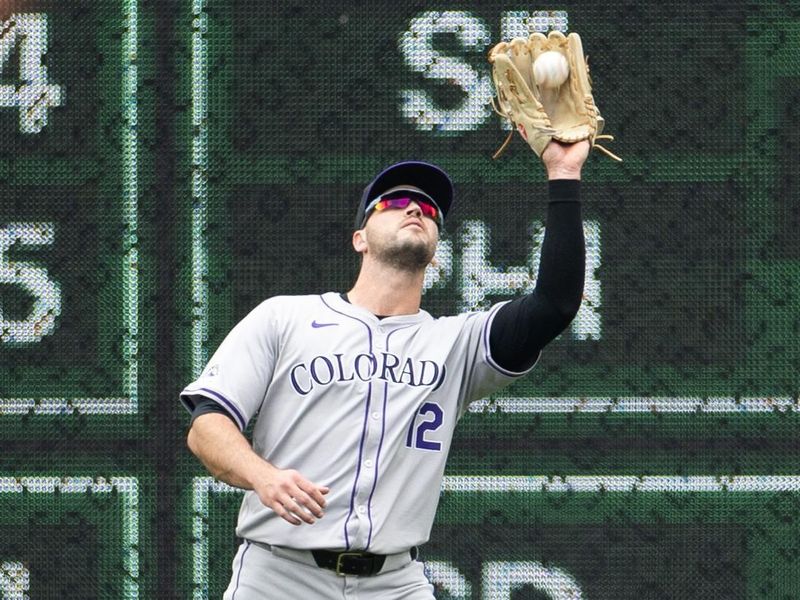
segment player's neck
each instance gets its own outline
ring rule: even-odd
[[[363,308],[376,315],[389,316],[395,315],[416,314],[420,308],[424,270],[414,273],[386,268],[378,268],[365,262],[362,267],[355,285],[346,295],[352,304]]]

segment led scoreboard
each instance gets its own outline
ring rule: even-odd
[[[154,402],[153,311],[144,300],[152,287],[153,267],[145,245],[147,224],[142,222],[143,185],[152,180],[153,164],[142,143],[152,140],[152,104],[138,87],[151,76],[152,56],[141,40],[154,38],[135,1],[111,2],[0,2],[0,337],[0,598],[137,598],[151,595],[140,570],[152,538],[141,493],[153,494],[147,456],[139,450],[138,440],[153,437],[144,417]]]
[[[420,550],[438,599],[790,599],[800,588],[800,464],[797,439],[800,378],[800,217],[797,164],[800,67],[800,12],[789,3],[578,2],[529,6],[500,1],[419,3],[225,0],[140,1],[20,0],[0,4],[0,504],[0,598],[220,598],[229,580],[240,491],[210,478],[184,446],[187,419],[176,393],[197,375],[230,328],[265,297],[349,289],[359,265],[349,243],[356,201],[372,176],[395,159],[420,158],[442,165],[456,181],[456,202],[426,280],[423,304],[434,316],[482,308],[533,289],[544,232],[547,186],[538,160],[518,137],[499,161],[490,158],[508,131],[489,107],[493,91],[486,53],[498,41],[550,29],[580,32],[591,61],[596,98],[622,165],[594,155],[585,167],[582,190],[587,257],[584,302],[572,326],[547,348],[532,374],[470,408],[456,431],[431,540]]]

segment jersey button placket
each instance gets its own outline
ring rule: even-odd
[[[371,422],[367,435],[365,446],[364,458],[359,479],[359,488],[357,496],[358,513],[361,520],[358,537],[359,547],[364,548],[368,542],[371,525],[370,520],[369,499],[374,486],[376,473],[375,466],[375,459],[381,434],[380,419]],[[376,397],[376,402],[382,402],[382,386],[378,386],[381,392],[379,401]]]
[[[352,511],[346,525],[349,536],[349,549],[363,549],[366,545],[369,533],[368,507],[367,505],[369,494],[373,484],[372,469],[366,466],[366,462],[374,455],[373,442],[375,429],[379,424],[380,413],[377,408],[378,403],[382,401],[383,391],[376,374],[373,376],[370,390],[368,418],[365,418],[360,461],[354,493]],[[378,332],[374,332],[376,342],[381,337]],[[373,418],[377,411],[379,419]]]
[[[366,519],[365,496],[364,490],[366,486],[371,485],[371,480],[367,482],[369,469],[365,468],[365,461],[370,455],[370,432],[373,428],[369,419],[365,419],[361,452],[354,492],[352,510],[347,522],[347,528],[349,536],[349,549],[362,549],[364,544],[369,527]],[[369,400],[371,407],[375,401],[375,386],[373,382],[371,396]]]
[[[379,370],[373,380],[371,404],[364,444],[364,455],[361,466],[356,502],[356,511],[360,521],[357,536],[357,547],[362,548],[366,547],[372,527],[369,501],[375,484],[376,472],[375,468],[382,432],[383,405],[386,384],[380,378],[381,374]],[[375,349],[385,348],[385,335],[378,331],[375,337]]]

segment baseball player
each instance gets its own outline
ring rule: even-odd
[[[434,256],[441,226],[453,204],[453,187],[447,175],[435,165],[413,161],[395,164],[382,171],[366,188],[358,204],[352,246],[363,258],[357,280],[347,293],[267,298],[231,330],[211,359],[201,376],[182,391],[181,400],[193,414],[187,444],[214,477],[247,491],[239,513],[237,535],[244,540],[233,559],[232,575],[225,600],[345,599],[433,599],[433,587],[427,580],[416,549],[429,538],[454,427],[469,406],[531,370],[544,346],[566,328],[580,307],[584,273],[584,242],[579,200],[579,173],[591,147],[587,140],[572,144],[551,141],[542,155],[550,182],[547,220],[536,289],[530,294],[492,306],[489,310],[435,319],[420,307],[425,269]],[[241,433],[255,417],[252,446]]]

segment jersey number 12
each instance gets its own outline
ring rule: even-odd
[[[439,405],[431,402],[425,402],[419,409],[412,420],[409,427],[406,442],[406,447],[434,451],[441,451],[442,446],[441,442],[429,440],[425,438],[426,433],[437,430],[442,424],[443,420],[443,411]],[[417,415],[425,417],[432,415],[432,419],[428,418],[418,423]]]

